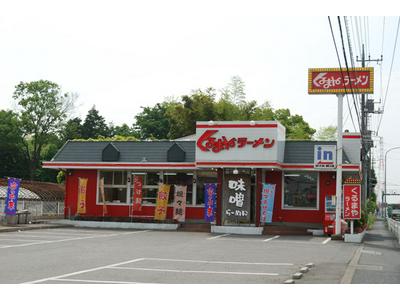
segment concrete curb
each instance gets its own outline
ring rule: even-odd
[[[11,228],[6,227],[0,228],[0,233],[5,232],[27,231],[30,230],[43,229],[62,228],[71,227],[71,225],[66,225],[58,224],[60,225],[54,224],[42,224],[44,225],[34,226],[30,226],[32,227],[27,226],[21,227],[9,227]]]
[[[212,225],[211,228],[211,233],[226,234],[234,234],[253,235],[262,235],[263,227],[250,227],[230,226],[220,226]]]
[[[49,223],[54,224],[67,225],[77,227],[90,228],[123,229],[136,229],[159,230],[163,230],[172,231],[177,230],[179,224],[170,224],[152,223],[118,222],[108,222],[88,221],[84,221],[62,220],[52,221]]]

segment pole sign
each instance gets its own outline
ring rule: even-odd
[[[311,68],[308,72],[308,94],[350,94],[354,93],[359,94],[373,94],[374,76],[373,67],[368,67],[366,68],[350,68],[348,72],[346,68]]]
[[[8,186],[6,198],[5,203],[5,209],[4,211],[6,215],[15,215],[16,213],[18,196],[20,184],[20,179],[14,178],[9,178],[8,181]]]
[[[224,180],[224,188],[223,192],[225,205],[224,216],[224,220],[227,221],[232,222],[237,224],[243,222],[247,223],[250,222],[250,196],[251,180],[249,175],[233,175],[225,175]]]
[[[343,187],[344,201],[344,209],[343,214],[345,219],[349,220],[360,219],[361,215],[361,209],[360,211],[361,203],[361,185],[346,185],[346,183]]]
[[[206,222],[213,222],[214,220],[214,216],[216,209],[216,193],[217,185],[214,183],[207,183],[205,184],[204,185],[204,192],[205,212],[204,216]]]

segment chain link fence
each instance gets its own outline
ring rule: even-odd
[[[51,217],[64,216],[64,202],[44,201],[28,201],[22,200],[18,202],[18,210],[27,210],[30,214],[31,218]],[[4,216],[5,200],[0,200],[0,216]]]

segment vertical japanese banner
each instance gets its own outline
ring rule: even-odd
[[[103,208],[103,217],[106,213],[107,215],[107,207],[105,201],[104,183],[104,177],[101,177],[99,183],[100,193],[101,201],[103,205],[102,210]]]
[[[216,209],[216,193],[217,185],[214,183],[207,183],[205,184],[204,185],[204,200],[205,208],[204,217],[207,222],[213,222]]]
[[[86,201],[87,183],[88,179],[86,178],[80,178],[79,176],[78,181],[78,194],[77,213],[80,214],[85,214],[86,212]]]
[[[174,193],[173,218],[179,222],[184,222],[185,220],[186,200],[187,190],[187,186],[178,185],[174,185]]]
[[[166,218],[168,201],[170,189],[170,185],[160,183],[157,195],[154,220],[165,220]]]
[[[9,178],[8,181],[8,186],[6,198],[5,203],[5,208],[4,213],[7,215],[15,215],[16,213],[18,196],[20,184],[20,179],[14,178]]]
[[[142,211],[143,187],[143,180],[142,176],[136,176],[135,174],[133,181],[133,199],[132,211]]]
[[[261,206],[260,207],[261,211],[260,216],[260,222],[263,223],[270,223],[272,222],[274,203],[275,193],[275,189],[276,185],[275,184],[271,184],[263,183],[261,202]]]
[[[361,215],[361,186],[359,185],[352,185],[347,184],[343,185],[343,195],[344,200],[343,213],[343,218],[349,220],[360,219]]]

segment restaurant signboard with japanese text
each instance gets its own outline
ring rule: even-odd
[[[224,222],[232,223],[236,224],[243,223],[250,223],[250,202],[251,180],[250,175],[244,174],[232,175],[234,174],[228,174],[224,176],[223,200],[224,204],[223,215]]]
[[[346,185],[343,185],[343,193],[344,197],[343,218],[346,220],[351,220],[360,219],[361,215],[361,185],[357,184],[352,185],[348,184],[344,184]]]
[[[133,190],[132,207],[132,211],[140,211],[142,210],[142,206],[143,190],[142,191],[143,183],[143,177],[141,176],[135,175],[133,179]]]
[[[374,89],[374,71],[372,67],[367,67],[365,68],[349,68],[348,70],[345,68],[311,68],[308,72],[308,94],[355,94],[359,93],[366,94],[372,94]]]
[[[174,194],[173,215],[173,219],[179,222],[184,222],[185,220],[186,203],[187,191],[187,186],[179,185],[174,185]]]
[[[214,222],[215,218],[216,204],[216,199],[217,185],[214,183],[205,183],[204,186],[204,199],[205,203],[204,210],[204,217],[205,221],[210,222]]]
[[[250,163],[255,164],[259,163],[265,165],[269,163],[273,166],[283,161],[285,138],[285,129],[279,122],[273,121],[247,121],[227,122],[223,121],[215,122],[196,122],[196,154],[195,152],[196,164],[200,167],[205,166],[226,166],[246,164]]]
[[[170,185],[160,183],[158,189],[155,211],[154,220],[157,220],[162,221],[166,219],[167,214],[168,198],[169,200]]]

